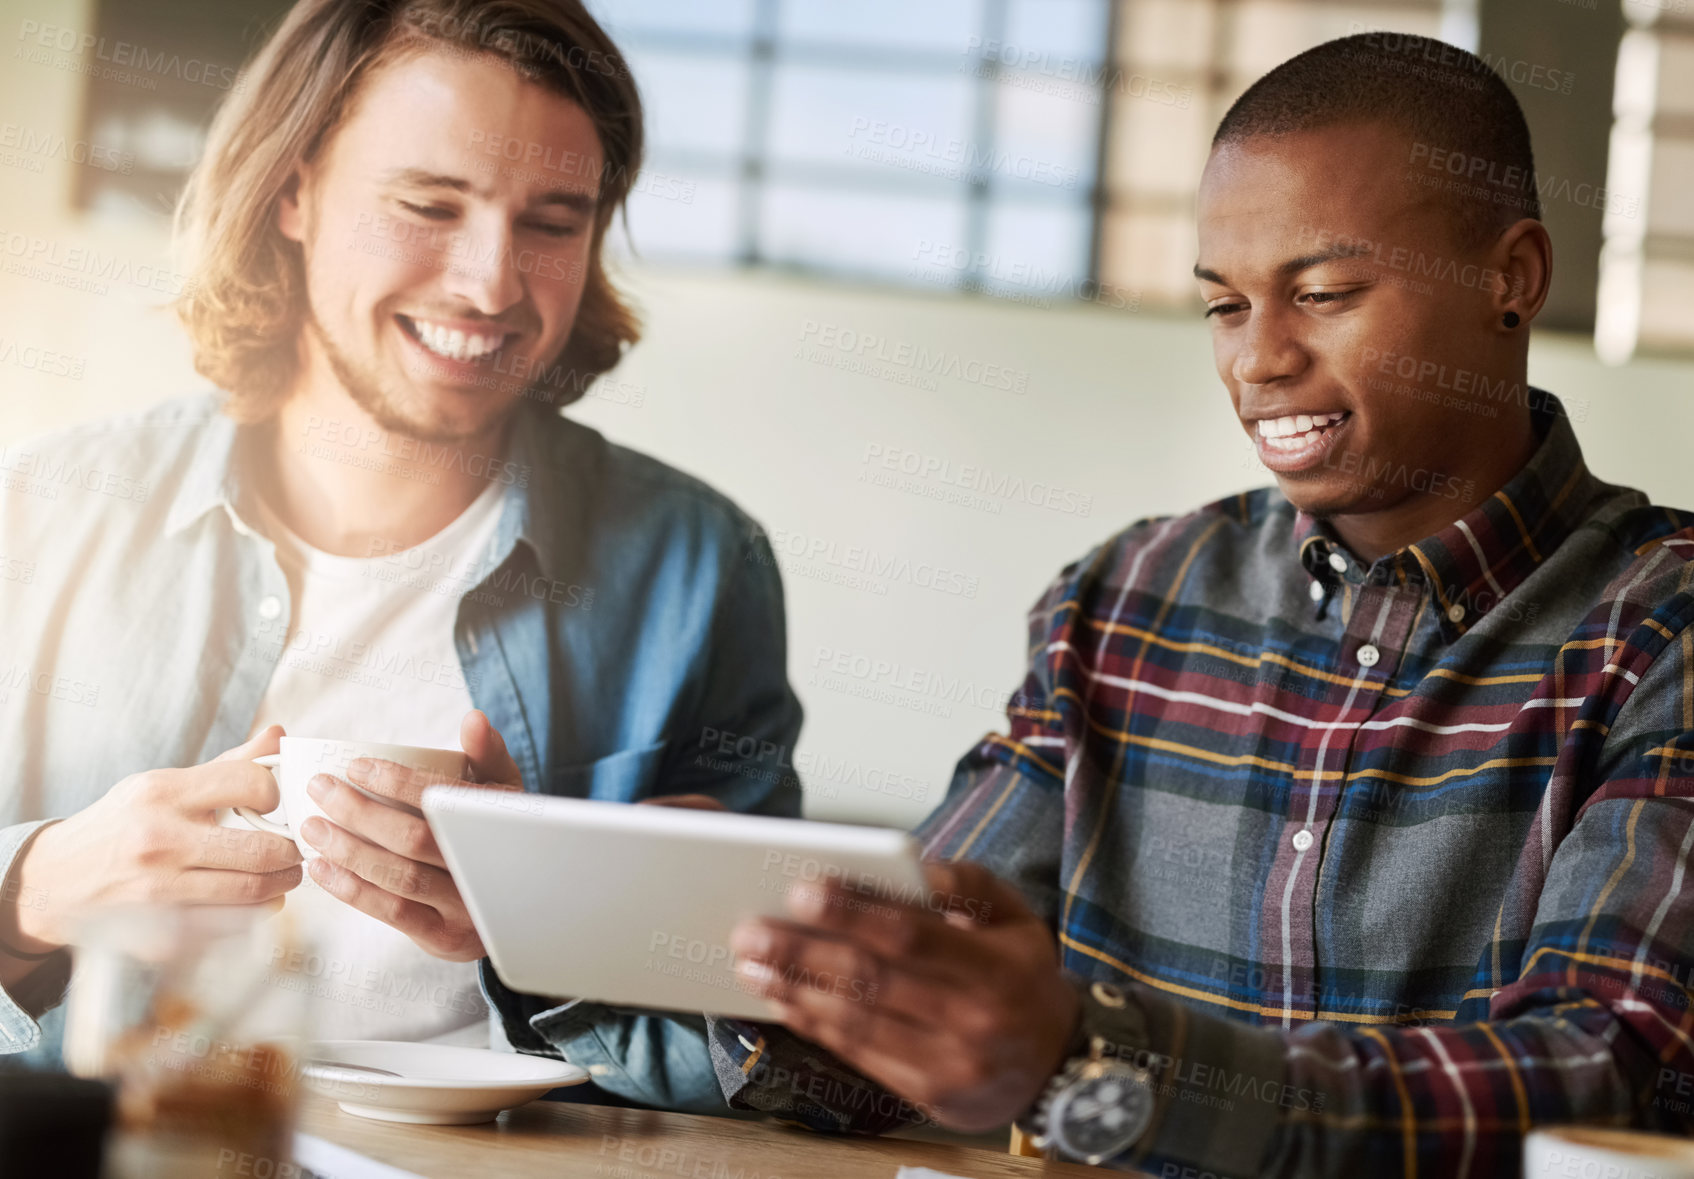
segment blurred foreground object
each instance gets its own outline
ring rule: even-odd
[[[231,1167],[289,1174],[307,1010],[306,980],[289,967],[303,961],[291,921],[235,906],[113,908],[90,920],[80,934],[67,1008],[65,1063],[74,1075],[113,1081],[118,1089],[107,1179],[187,1179],[231,1173]]]
[[[20,1070],[0,1073],[0,1176],[53,1176],[57,1179],[100,1179],[104,1146],[112,1116],[113,1090],[107,1083],[59,1074]]]

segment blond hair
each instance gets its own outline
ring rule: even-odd
[[[297,373],[298,342],[307,314],[302,251],[277,228],[278,200],[294,168],[317,157],[352,107],[360,85],[376,66],[433,48],[488,55],[584,108],[597,131],[604,157],[584,288],[574,328],[548,379],[550,405],[573,402],[639,338],[639,324],[606,275],[602,253],[605,233],[629,193],[642,151],[642,113],[636,86],[614,44],[578,0],[300,0],[254,58],[211,124],[206,150],[187,182],[173,225],[189,281],[174,308],[191,335],[196,371],[230,393],[224,410],[240,422],[260,421],[274,413]]]

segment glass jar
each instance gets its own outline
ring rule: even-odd
[[[116,1115],[107,1162],[107,1179],[220,1179],[231,1175],[292,1174],[292,1135],[299,1099],[300,1063],[309,1033],[307,987],[296,966],[304,957],[293,922],[256,907],[149,906],[106,910],[86,922],[76,942],[75,967],[67,1001],[64,1047],[65,1067],[74,1074],[113,1081],[117,1087]]]

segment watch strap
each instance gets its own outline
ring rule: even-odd
[[[1095,1058],[1095,1041],[1103,1041],[1102,1060],[1118,1060],[1143,1072],[1151,1084],[1151,1051],[1144,1012],[1127,990],[1110,983],[1083,979],[1067,973],[1067,980],[1079,991],[1079,1019],[1060,1065],[1029,1106],[1014,1122],[1020,1132],[1032,1140],[1046,1136],[1045,1113],[1061,1090],[1074,1079],[1074,1072]]]

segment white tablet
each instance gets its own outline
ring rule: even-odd
[[[500,979],[518,991],[640,1007],[769,1019],[773,1013],[765,1001],[745,991],[735,970],[728,937],[739,920],[751,916],[786,916],[785,894],[797,884],[841,876],[866,897],[921,904],[925,891],[917,841],[903,831],[687,809],[645,806],[436,785],[425,790],[422,807]]]

